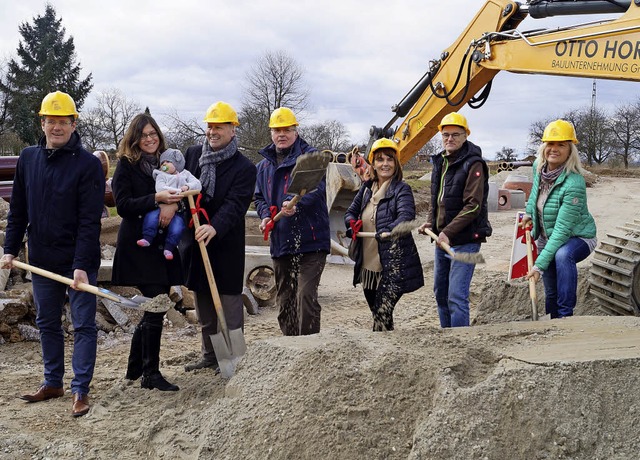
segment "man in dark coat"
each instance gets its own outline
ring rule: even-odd
[[[11,268],[13,259],[18,255],[27,228],[30,264],[74,279],[68,294],[74,330],[74,346],[72,364],[74,375],[71,384],[73,399],[72,416],[82,416],[89,411],[88,393],[95,366],[97,343],[97,331],[95,322],[96,299],[94,294],[76,290],[79,283],[87,283],[95,286],[101,258],[99,241],[105,188],[105,179],[100,160],[84,149],[76,129],[77,112],[73,99],[66,93],[56,91],[43,98],[40,114],[44,136],[37,145],[25,148],[21,153],[17,164],[7,224],[4,254],[0,262],[1,268]],[[22,394],[21,398],[29,402],[36,402],[63,396],[64,354],[64,336],[61,321],[68,286],[56,281],[33,273],[32,278],[34,300],[37,311],[36,323],[40,331],[44,369],[44,382],[34,394]]]
[[[284,335],[305,335],[320,332],[321,307],[317,299],[318,286],[330,248],[329,218],[326,201],[326,183],[324,178],[314,192],[306,193],[297,204],[290,209],[286,206],[294,196],[287,191],[292,179],[292,171],[299,156],[316,150],[299,137],[297,131],[298,122],[290,109],[283,107],[272,112],[269,125],[273,142],[259,152],[265,158],[258,165],[258,174],[255,195],[256,210],[261,218],[260,230],[264,231],[273,224],[272,219],[277,211],[282,210],[285,217],[276,222],[270,233],[270,245],[276,280],[276,302],[279,307],[278,321]]]
[[[434,271],[434,289],[441,327],[452,327],[469,326],[469,291],[475,265],[451,260],[439,245],[443,242],[451,246],[455,252],[474,253],[480,252],[480,246],[492,232],[488,217],[487,199],[488,195],[488,169],[479,147],[467,140],[470,131],[465,117],[458,113],[454,112],[445,116],[439,126],[443,140],[444,151],[432,157],[433,165],[431,181],[431,207],[429,220],[421,228],[428,227],[437,235]]]
[[[256,167],[238,151],[235,129],[239,124],[235,110],[226,102],[217,102],[208,108],[204,121],[208,124],[204,144],[190,147],[185,154],[185,168],[201,180],[203,188],[198,207],[205,211],[199,217],[201,225],[195,232],[186,232],[190,237],[187,244],[183,245],[186,277],[186,286],[195,293],[196,310],[202,330],[202,358],[185,366],[186,371],[204,368],[218,368],[218,364],[210,337],[218,332],[218,322],[211,293],[202,258],[197,242],[204,241],[214,274],[214,278],[220,295],[227,325],[230,330],[244,329],[244,310],[241,296],[244,282],[245,242],[245,215],[252,200],[256,177]]]

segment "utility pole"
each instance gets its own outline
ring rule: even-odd
[[[596,106],[596,79],[593,79],[592,89],[592,93],[591,110],[592,116],[595,112]]]

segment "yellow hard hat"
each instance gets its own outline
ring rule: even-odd
[[[559,119],[548,124],[543,133],[542,140],[543,142],[562,141],[570,141],[573,143],[577,144],[578,142],[573,124],[567,121]]]
[[[373,163],[374,155],[377,150],[384,148],[389,148],[393,150],[397,155],[398,151],[398,145],[393,141],[387,138],[380,138],[374,142],[369,153],[368,161],[371,165]]]
[[[295,116],[292,110],[285,107],[281,107],[274,110],[271,114],[269,124],[269,128],[279,128],[299,125]]]
[[[230,104],[220,101],[218,101],[210,106],[207,110],[204,120],[204,122],[209,123],[230,123],[236,126],[240,125],[237,114]]]
[[[470,132],[466,118],[462,115],[456,112],[452,112],[444,116],[439,126],[438,127],[439,131],[442,131],[443,127],[452,125],[456,126],[463,127],[468,135],[470,135]]]
[[[78,114],[75,103],[69,94],[60,91],[56,91],[48,94],[44,97],[41,104],[41,108],[39,112],[39,116],[74,116],[74,118],[78,118]]]

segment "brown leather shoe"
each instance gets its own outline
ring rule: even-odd
[[[90,408],[88,395],[84,394],[76,393],[73,396],[72,417],[78,417],[87,414]]]
[[[24,394],[19,397],[25,401],[32,402],[38,402],[54,398],[62,397],[64,394],[64,387],[56,388],[48,386],[43,384],[35,393],[31,394]]]

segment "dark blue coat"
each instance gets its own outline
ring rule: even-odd
[[[232,157],[218,164],[216,170],[216,182],[214,196],[211,200],[204,192],[200,205],[207,213],[211,224],[216,230],[216,235],[206,247],[219,293],[225,295],[240,295],[244,285],[245,249],[245,216],[253,197],[256,177],[256,166],[240,153],[236,152]],[[186,230],[186,237],[180,245],[185,265],[186,285],[189,289],[196,291],[208,289],[208,283],[198,243],[195,241],[194,234],[195,228]],[[185,168],[197,177],[202,176],[199,161],[202,154],[202,145],[197,145],[189,148],[185,154],[186,163]],[[201,224],[207,223],[206,217],[198,215]]]
[[[28,234],[29,259],[31,264],[55,272],[63,272],[76,269],[95,271],[100,267],[100,243],[101,217],[104,205],[105,177],[100,160],[83,148],[78,134],[74,131],[69,141],[64,147],[56,150],[46,149],[46,141],[43,136],[38,145],[25,148],[21,153],[17,163],[6,230],[5,253],[17,256],[26,230]]]
[[[391,238],[378,240],[378,250],[382,267],[382,275],[394,289],[398,293],[408,293],[418,289],[424,285],[424,278],[420,258],[411,233],[396,239]],[[402,181],[392,180],[383,198],[377,205],[375,228],[377,233],[390,232],[400,223],[415,220],[415,203],[412,191],[409,185]],[[372,197],[372,181],[367,181],[360,189],[345,214],[345,224],[348,229],[351,219],[360,220],[363,212]],[[362,252],[357,250],[357,259],[355,265],[353,282],[354,286],[359,283],[363,259]],[[361,244],[361,238],[358,238],[350,244]]]
[[[271,256],[274,258],[301,253],[323,252],[330,253],[330,236],[328,211],[326,201],[326,179],[324,178],[313,192],[305,194],[297,204],[297,211],[295,215],[290,217],[284,217],[276,223],[270,235]],[[255,199],[256,209],[261,219],[271,217],[270,206],[276,206],[279,211],[283,201],[292,199],[294,195],[286,193],[292,179],[291,174],[297,159],[302,154],[317,151],[302,139],[298,137],[292,146],[289,154],[278,167],[277,163],[275,145],[273,143],[259,152],[264,158],[257,166],[257,179],[255,193]]]

